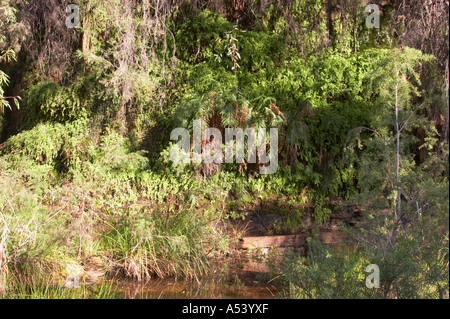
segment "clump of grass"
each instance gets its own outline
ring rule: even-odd
[[[212,222],[206,222],[194,211],[181,210],[171,214],[155,210],[147,214],[131,214],[121,219],[106,232],[103,237],[103,249],[110,252],[113,260],[118,261],[116,266],[125,276],[140,280],[146,280],[156,275],[161,278],[168,276],[179,276],[192,278],[207,274],[210,265],[208,258],[215,249],[220,241],[224,239]]]

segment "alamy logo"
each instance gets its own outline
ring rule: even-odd
[[[69,275],[66,279],[64,286],[66,288],[80,288],[80,276],[83,271],[82,267],[76,264],[68,264],[66,267],[66,271]]]
[[[74,275],[69,275],[66,279],[64,286],[66,288],[80,288],[80,278],[78,274]]]
[[[370,13],[366,19],[366,27],[370,29],[371,28],[380,28],[380,10],[378,5],[374,4],[369,4],[365,9],[365,13]]]
[[[374,264],[371,264],[367,266],[365,271],[368,273],[371,273],[367,276],[366,281],[366,287],[370,289],[377,288],[381,287],[380,286],[380,271],[378,265]]]
[[[79,28],[80,26],[80,19],[79,6],[75,4],[70,4],[65,8],[66,13],[70,13],[66,18],[66,19],[65,23],[68,28]]]
[[[257,156],[260,164],[269,164],[259,167],[260,174],[273,174],[277,171],[278,165],[278,128],[269,128],[270,152],[269,156],[266,151],[267,141],[266,137],[267,133],[266,128],[249,128],[244,131],[240,128],[225,128],[225,155],[222,149],[222,134],[220,130],[216,128],[207,128],[202,132],[202,120],[195,120],[193,124],[193,136],[192,151],[190,147],[191,138],[188,130],[184,128],[176,128],[171,132],[170,139],[176,141],[181,135],[181,140],[171,147],[170,154],[171,161],[177,164],[182,163],[186,164],[192,162],[199,164],[203,161],[205,163],[213,163],[220,164],[225,156],[225,163],[234,163],[234,157],[233,150],[236,149],[236,163],[244,163],[245,146],[244,139],[244,135],[248,137],[247,159],[247,163],[256,163]],[[207,141],[206,145],[202,145],[202,141]],[[236,138],[236,142],[234,144],[234,138]]]

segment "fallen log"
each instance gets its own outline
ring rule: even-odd
[[[244,263],[243,266],[242,271],[254,272],[263,273],[269,273],[270,271],[268,264],[260,262],[247,262],[249,263]]]
[[[240,241],[239,248],[244,249],[275,247],[292,246],[303,246],[307,244],[307,235],[300,234],[298,235],[291,235],[269,236],[265,236],[243,237]],[[346,233],[342,232],[324,232],[319,234],[319,240],[326,244],[338,244],[344,242],[347,238]]]
[[[319,239],[322,243],[327,244],[339,244],[345,242],[347,239],[347,234],[343,232],[339,232],[335,231],[337,232],[327,232],[319,233]]]

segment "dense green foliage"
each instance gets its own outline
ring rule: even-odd
[[[448,205],[448,25],[437,19],[431,20],[435,32],[431,35],[426,23],[415,29],[409,22],[416,21],[413,5],[425,12],[422,1],[416,0],[407,8],[392,0],[379,5],[383,11],[380,29],[368,29],[365,23],[367,15],[361,2],[305,0],[259,1],[190,1],[78,0],[81,28],[66,28],[65,0],[40,1],[0,0],[0,162],[0,291],[8,278],[40,257],[42,270],[58,260],[54,278],[64,275],[64,263],[88,261],[91,255],[103,255],[118,272],[139,280],[154,276],[180,275],[195,278],[207,272],[212,257],[223,258],[233,237],[220,227],[226,220],[241,213],[249,203],[269,201],[288,202],[293,208],[278,213],[287,215],[285,224],[279,227],[280,232],[294,233],[302,227],[302,214],[311,207],[316,224],[326,223],[330,216],[329,199],[338,197],[360,204],[368,227],[349,231],[359,244],[346,258],[313,241],[306,259],[291,258],[281,265],[292,297],[322,298],[351,297],[433,298],[448,294]],[[192,133],[192,123],[200,118],[213,128],[277,127],[279,131],[278,171],[270,176],[257,174],[259,164],[175,165],[169,159],[171,129],[185,127]],[[382,269],[382,289],[370,292],[360,282],[367,262],[379,264]],[[425,11],[441,10],[435,3]]]

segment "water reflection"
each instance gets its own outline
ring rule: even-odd
[[[156,279],[152,279],[145,283],[141,283],[122,280],[117,282],[117,286],[116,290],[120,297],[128,299],[272,299],[276,297],[280,290],[280,288],[276,283],[272,282],[263,274],[238,270],[230,270],[227,275],[218,274],[195,280],[184,280],[172,278]]]

